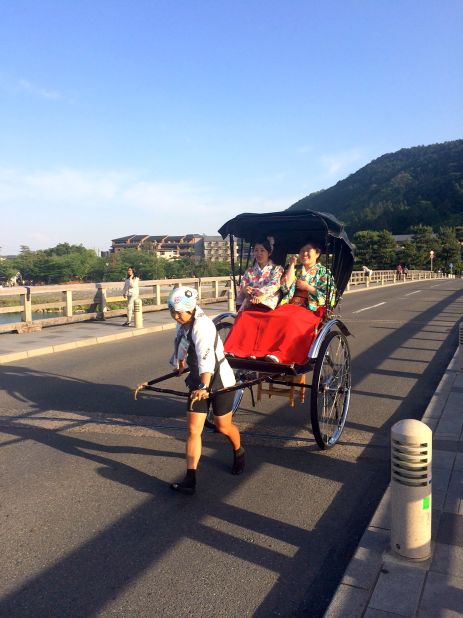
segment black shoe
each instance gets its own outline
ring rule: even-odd
[[[234,460],[231,472],[234,476],[240,474],[244,472],[245,464],[245,451],[243,447],[240,447],[238,450],[234,451]]]
[[[182,493],[186,495],[193,495],[195,492],[195,486],[190,485],[186,483],[183,481],[184,482],[172,483],[170,485],[170,489],[179,493]]]
[[[128,322],[126,322],[121,325],[123,326],[128,326],[131,324]]]

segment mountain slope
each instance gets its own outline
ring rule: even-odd
[[[403,149],[391,154],[383,155],[327,190],[311,194],[292,205],[290,209],[309,209],[333,213],[344,223],[350,233],[363,229],[387,229],[396,234],[406,233],[412,225],[421,224],[435,227],[463,225],[463,139],[439,144]]]

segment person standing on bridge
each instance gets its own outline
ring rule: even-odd
[[[197,304],[197,290],[185,286],[176,288],[170,294],[167,302],[172,317],[178,323],[174,354],[171,361],[181,375],[187,364],[190,372],[185,381],[190,391],[187,406],[186,474],[183,480],[169,485],[172,490],[186,494],[194,494],[196,486],[196,471],[200,460],[202,445],[201,437],[209,407],[211,404],[217,431],[227,437],[233,449],[234,458],[231,472],[236,475],[244,472],[245,462],[245,452],[241,446],[239,429],[232,421],[232,410],[235,393],[233,391],[214,395],[209,391],[235,386],[235,377],[232,369],[225,358],[222,341],[212,321]]]
[[[127,277],[125,280],[123,290],[123,297],[128,299],[127,308],[127,320],[122,326],[130,326],[133,316],[134,308],[134,304],[135,300],[139,297],[139,279],[136,275],[135,270],[130,266],[127,271]]]

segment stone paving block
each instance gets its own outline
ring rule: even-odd
[[[373,517],[370,522],[370,527],[377,528],[381,528],[386,530],[390,530],[391,526],[390,517],[390,502],[391,490],[389,485],[387,490],[379,504]]]
[[[433,436],[438,439],[440,438],[449,439],[458,439],[461,433],[463,425],[463,418],[461,414],[459,418],[449,418],[444,414],[442,418],[439,422],[437,428]]]
[[[363,617],[364,618],[402,618],[399,614],[373,609],[368,607]]]
[[[430,571],[427,576],[421,601],[418,613],[418,618],[461,618],[463,611],[463,578],[451,576],[451,575],[434,572]]]
[[[382,564],[382,560],[383,552],[388,549],[389,545],[390,537],[389,531],[382,530],[377,528],[370,528],[365,531],[362,537],[358,548],[348,566],[343,578],[342,583],[371,591],[375,583]]]
[[[438,511],[442,511],[445,503],[446,495],[445,491],[441,491],[435,490],[433,487],[432,492],[432,509]]]
[[[432,462],[433,470],[436,468],[445,468],[452,469],[456,456],[454,452],[445,451],[436,449],[437,450],[433,450],[433,458]]]
[[[415,616],[424,583],[426,572],[425,570],[415,568],[415,566],[408,566],[390,561],[389,563],[383,565],[379,578],[369,603],[368,608],[400,614],[402,616],[411,618]]]
[[[458,453],[456,456],[454,468],[454,471],[458,471],[462,472],[463,470],[463,453]]]
[[[436,538],[436,542],[450,545],[463,547],[463,516],[452,513],[444,512],[441,517],[438,532]]]
[[[324,618],[361,618],[363,615],[369,599],[369,592],[365,590],[341,584],[338,588],[334,598],[324,616]]]
[[[448,468],[435,468],[435,470],[433,466],[432,475],[432,486],[433,494],[435,490],[436,491],[446,491],[447,487],[448,487],[451,474],[451,470]]]
[[[459,511],[460,503],[463,498],[463,476],[460,471],[452,474],[449,485],[447,491],[446,499],[444,505],[443,510],[453,513],[458,513]]]
[[[434,548],[431,566],[431,571],[445,573],[463,578],[463,547],[449,545],[442,543],[436,543]]]

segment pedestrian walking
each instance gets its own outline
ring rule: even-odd
[[[134,308],[134,304],[135,300],[139,297],[139,279],[136,275],[135,271],[131,266],[127,270],[127,277],[125,280],[123,290],[123,297],[128,300],[127,307],[127,319],[123,326],[130,326],[133,316]]]
[[[196,473],[201,455],[202,443],[202,433],[209,408],[211,405],[217,431],[227,437],[233,449],[233,461],[231,473],[236,475],[244,472],[245,462],[245,452],[241,445],[239,429],[232,421],[232,410],[235,392],[214,394],[210,391],[235,386],[235,377],[233,371],[225,357],[222,342],[212,321],[197,304],[197,293],[195,289],[184,286],[176,288],[171,292],[167,302],[172,317],[177,323],[174,354],[170,362],[181,374],[187,365],[190,371],[185,381],[190,391],[187,406],[186,474],[183,480],[169,485],[172,490],[186,494],[194,494],[196,486]]]

